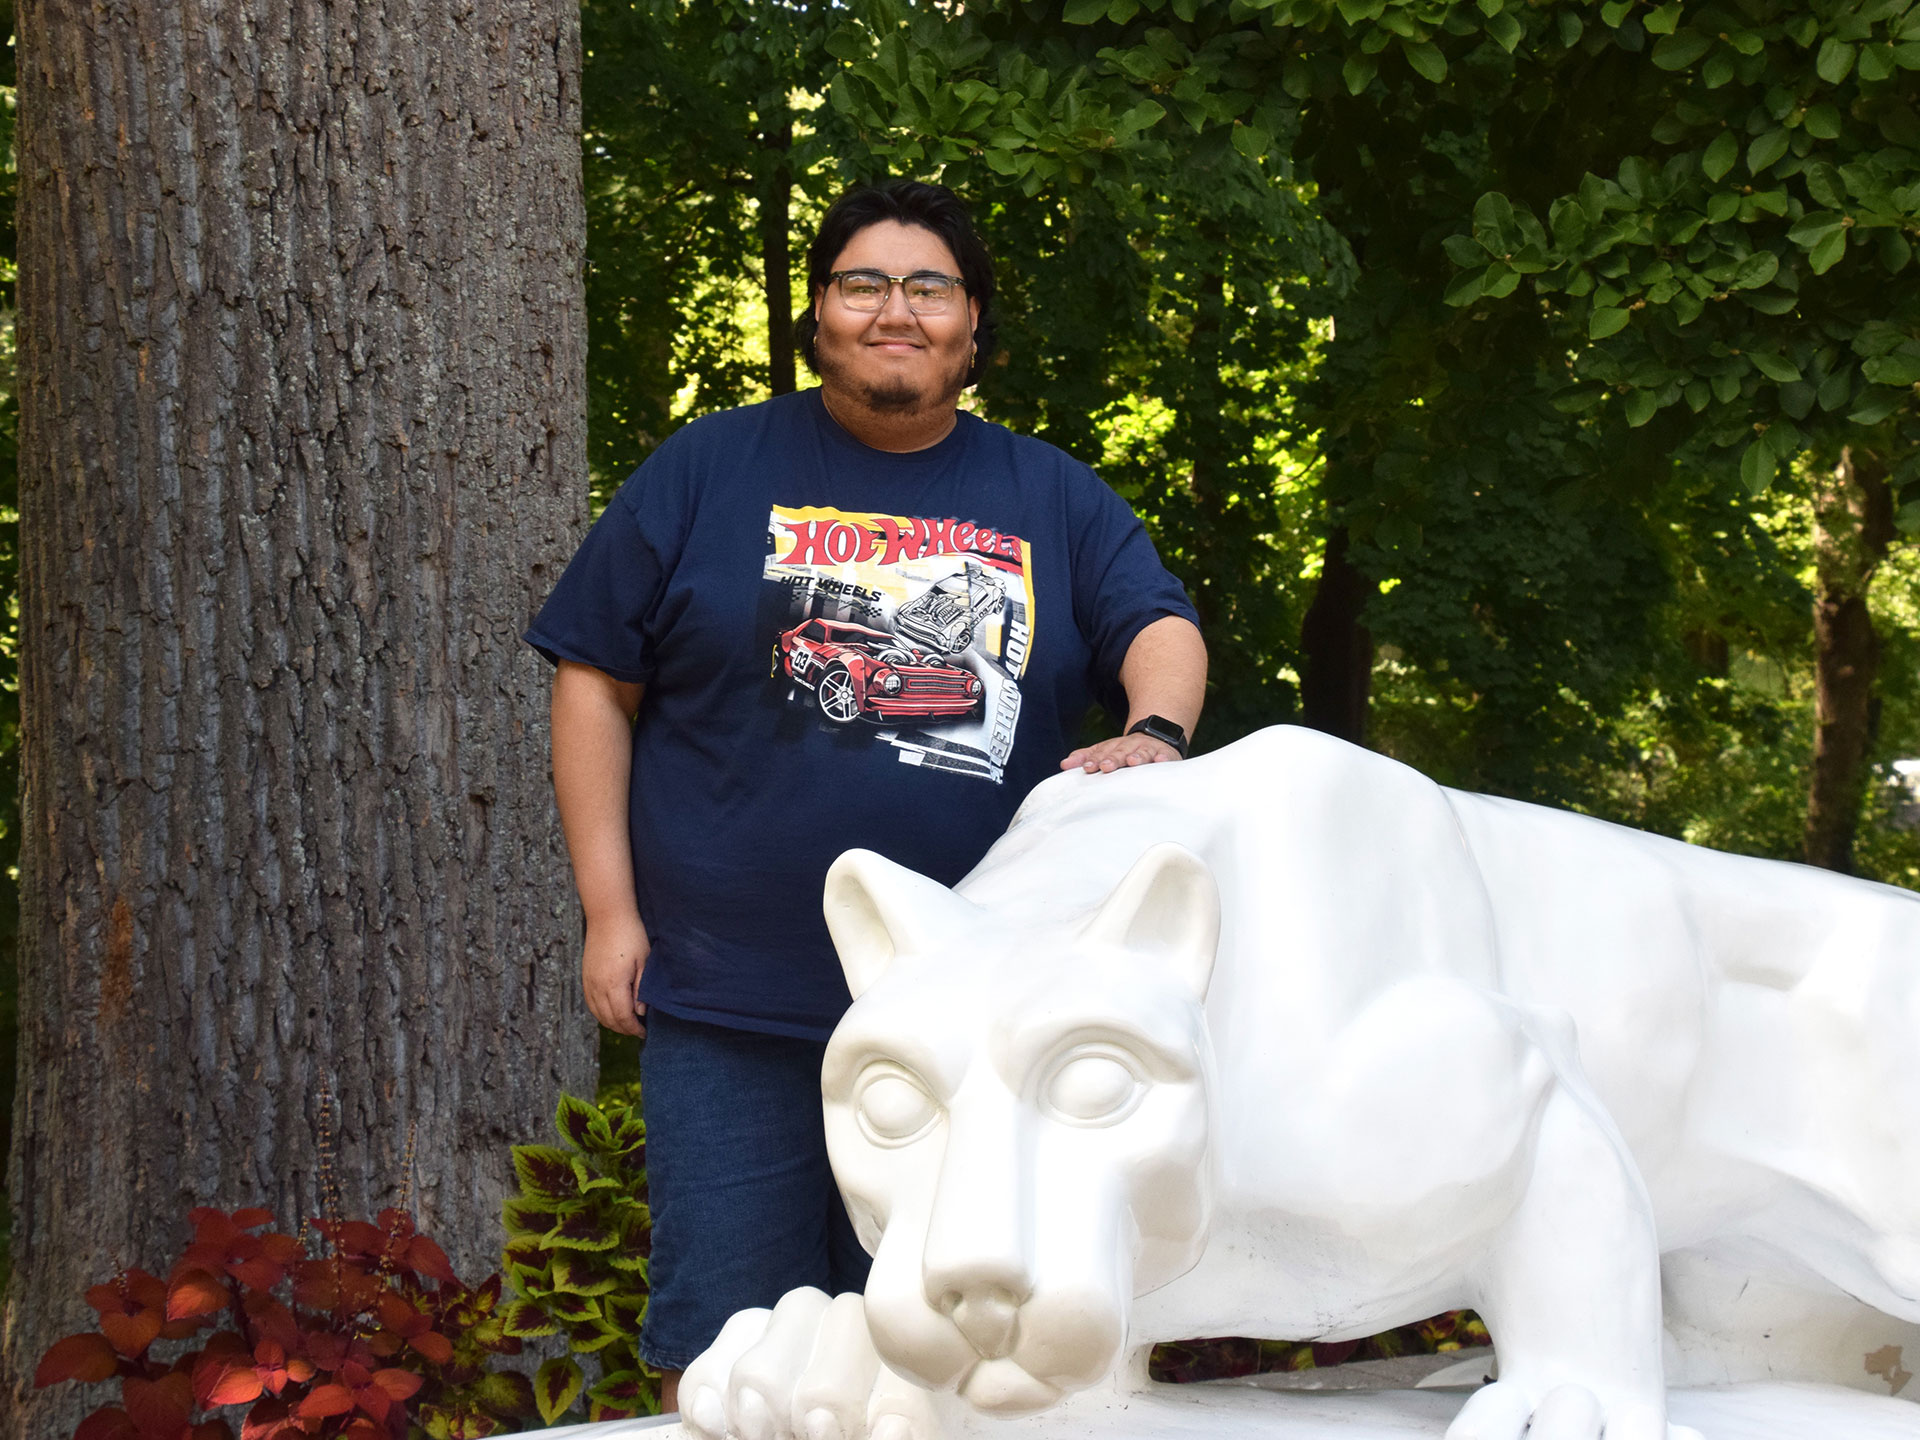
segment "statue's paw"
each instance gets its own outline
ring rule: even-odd
[[[1605,1406],[1593,1392],[1580,1385],[1564,1383],[1537,1394],[1529,1387],[1511,1380],[1501,1380],[1474,1393],[1446,1432],[1446,1440],[1685,1440],[1693,1433],[1667,1425],[1662,1405],[1630,1401]]]
[[[831,1299],[815,1288],[791,1291],[771,1310],[746,1310],[732,1316],[713,1345],[687,1368],[680,1385],[682,1422],[699,1440],[940,1440],[940,1427],[928,1393],[886,1369],[873,1349],[860,1296],[850,1294]]]

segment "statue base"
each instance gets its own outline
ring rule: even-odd
[[[1414,1390],[1266,1393],[1257,1387],[1218,1382],[1195,1386],[1158,1386],[1141,1394],[1113,1395],[1014,1421],[971,1417],[949,1440],[1211,1440],[1238,1435],[1259,1440],[1440,1440],[1463,1402],[1460,1393]],[[1671,1391],[1670,1420],[1699,1431],[1706,1440],[1920,1440],[1920,1404],[1833,1386],[1768,1382]],[[625,1440],[645,1434],[645,1440],[693,1440],[693,1435],[672,1416],[562,1428],[523,1435],[520,1440]]]

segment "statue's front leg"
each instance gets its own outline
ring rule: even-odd
[[[773,1310],[746,1310],[732,1316],[713,1345],[689,1366],[680,1385],[683,1423],[698,1440],[941,1440],[946,1431],[938,1412],[943,1400],[891,1371],[878,1357],[871,1342],[861,1296],[849,1293],[830,1300],[822,1291],[809,1288],[788,1292]]]
[[[1475,1276],[1479,1310],[1497,1346],[1500,1379],[1474,1394],[1447,1431],[1447,1440],[1604,1440],[1700,1440],[1696,1432],[1667,1424],[1662,1358],[1662,1325],[1658,1249],[1651,1205],[1632,1158],[1579,1077],[1563,1073],[1540,1116],[1529,1183],[1516,1210],[1495,1237]]]

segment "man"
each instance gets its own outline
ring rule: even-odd
[[[818,1087],[821,1049],[849,998],[820,914],[825,869],[846,848],[869,847],[951,885],[1003,830],[1028,788],[1058,768],[1098,773],[1181,758],[1201,707],[1207,661],[1191,607],[1125,504],[1070,456],[957,411],[957,400],[993,354],[992,262],[957,197],[943,187],[900,181],[848,193],[828,213],[808,256],[811,311],[797,328],[820,388],[697,421],[671,436],[611,502],[526,637],[558,664],[552,712],[554,784],[587,923],[582,969],[589,1006],[604,1026],[648,1038],[641,1062],[655,1236],[641,1357],[663,1371],[665,1408],[675,1409],[678,1374],[732,1313],[810,1283],[833,1293],[861,1288],[867,1268],[826,1166]],[[1070,744],[1092,697],[1127,717],[1127,734],[1081,749]]]

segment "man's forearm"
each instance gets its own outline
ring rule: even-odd
[[[1198,629],[1183,617],[1167,616],[1148,624],[1133,640],[1122,663],[1119,678],[1128,698],[1128,727],[1152,714],[1176,722],[1192,737],[1203,706],[1208,654]]]
[[[629,916],[637,910],[627,815],[632,743],[631,718],[638,707],[643,687],[619,681],[585,665],[562,662],[555,676],[551,716],[553,776],[557,803],[579,893],[590,927],[599,916]]]

